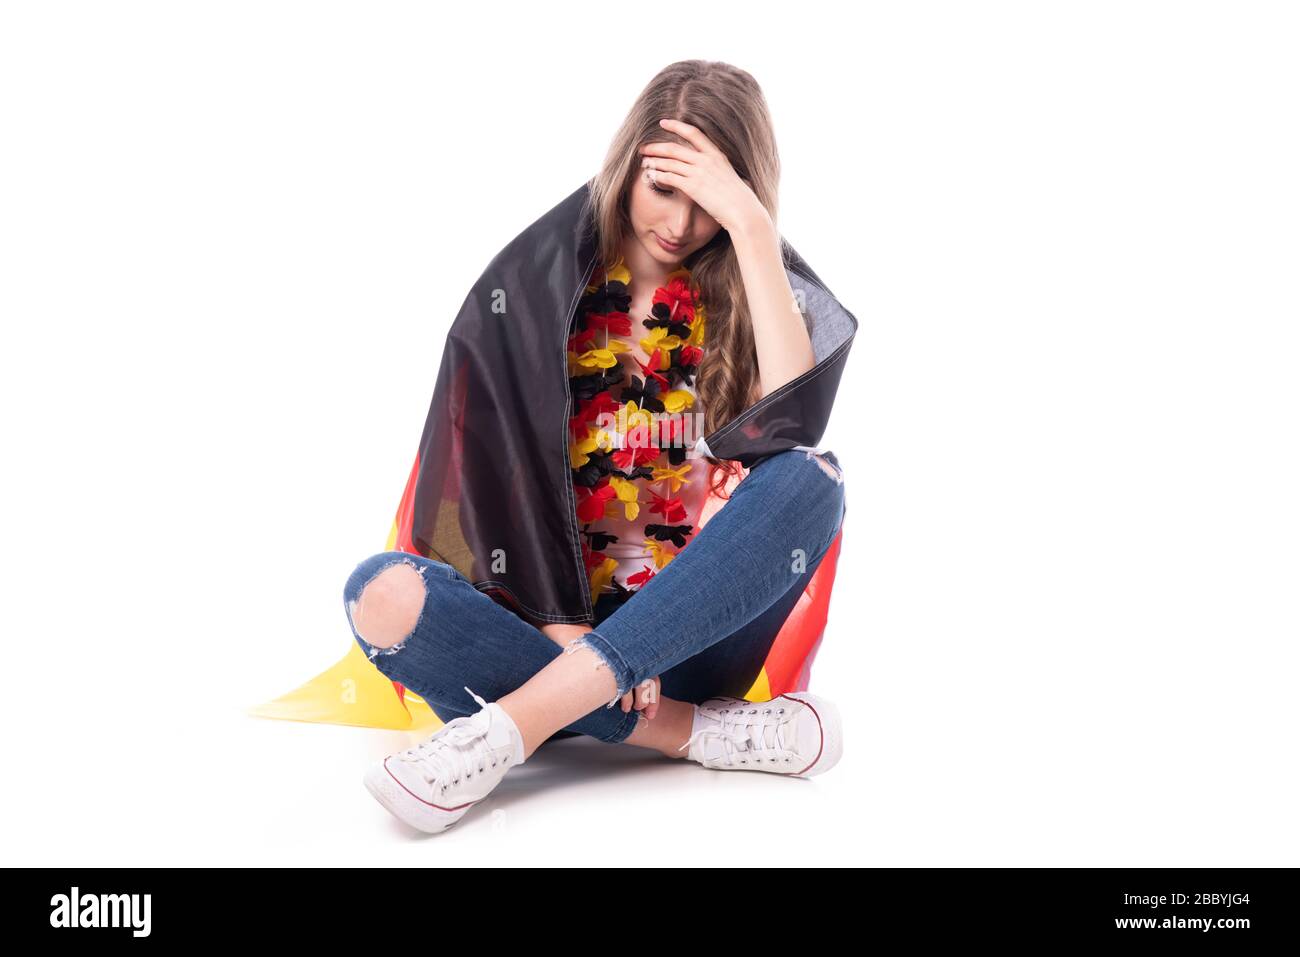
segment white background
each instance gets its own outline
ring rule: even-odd
[[[691,4],[687,10],[645,5],[218,3],[6,4],[0,17],[0,312],[3,316],[4,496],[3,845],[7,864],[448,863],[1030,865],[1300,865],[1296,752],[1300,457],[1297,453],[1298,30],[1287,5],[1220,3]],[[243,710],[299,685],[349,649],[340,588],[357,560],[382,549],[421,431],[447,323],[497,248],[593,173],[619,120],[658,68],[689,56],[725,60],[750,70],[768,95],[784,164],[780,228],[862,324],[827,439],[849,475],[844,552],[813,690],[835,698],[846,716],[847,755],[814,782],[715,772],[585,741],[544,750],[451,833],[422,841],[391,820],[359,783],[366,763],[413,741],[398,733],[248,718]]]

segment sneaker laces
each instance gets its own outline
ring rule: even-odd
[[[686,750],[698,740],[714,740],[720,744],[726,764],[731,765],[738,754],[752,755],[756,760],[776,760],[776,755],[788,756],[791,749],[786,740],[786,727],[792,719],[793,715],[777,719],[770,718],[772,711],[771,707],[762,709],[727,709],[713,713],[704,713],[704,717],[714,724],[696,730],[678,750]]]
[[[502,759],[497,757],[487,744],[486,737],[492,718],[487,702],[469,689],[465,689],[483,709],[474,715],[455,719],[440,728],[431,738],[399,754],[399,759],[416,767],[426,782],[443,793],[446,788],[498,764]]]

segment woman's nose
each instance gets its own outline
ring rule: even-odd
[[[675,240],[682,243],[690,233],[693,218],[694,202],[687,202],[677,209],[670,222]]]

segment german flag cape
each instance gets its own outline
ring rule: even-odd
[[[591,591],[582,555],[569,456],[569,381],[567,346],[571,318],[598,258],[589,188],[586,182],[501,248],[471,289],[448,333],[427,418],[385,546],[452,564],[478,588],[533,623],[593,623]],[[782,253],[789,281],[803,308],[816,358],[815,367],[767,395],[695,445],[696,452],[738,462],[746,471],[770,455],[792,449],[815,450],[824,433],[858,322],[783,238]],[[298,688],[249,712],[264,717],[396,729],[436,725],[438,719],[420,697],[380,674],[348,634],[349,651],[337,664]],[[756,701],[808,687],[809,671],[823,632],[842,536],[841,530],[777,634],[762,672],[747,697]],[[726,503],[725,497],[708,498],[698,528]],[[728,495],[744,474],[732,477],[722,490]]]

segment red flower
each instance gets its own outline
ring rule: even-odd
[[[676,524],[685,522],[688,514],[680,498],[670,498],[662,496],[650,491],[652,503],[649,507],[649,511],[665,515],[665,523]]]
[[[685,344],[681,348],[679,359],[679,364],[683,366],[696,366],[701,362],[703,354],[703,349],[697,346]]]
[[[588,424],[595,421],[604,413],[617,414],[620,407],[619,403],[613,399],[611,391],[606,389],[579,404],[577,413],[569,419],[571,437],[575,441],[585,438]]]
[[[613,334],[622,335],[629,335],[631,331],[631,319],[627,313],[611,312],[606,314],[588,313],[586,321],[589,330],[604,329]]]
[[[595,335],[595,329],[590,328],[585,330],[580,331],[569,337],[567,345],[568,350],[576,353],[580,353],[588,349]]]
[[[629,586],[642,586],[655,576],[656,572],[646,564],[641,571],[628,576],[625,583]]]
[[[577,442],[585,438],[587,433],[587,424],[588,420],[585,415],[580,413],[569,418],[569,428],[570,438],[572,442]]]
[[[615,497],[616,491],[610,484],[607,477],[599,485],[592,489],[579,485],[575,485],[578,518],[585,524],[599,520],[604,514],[606,503]]]
[[[654,379],[659,383],[661,391],[666,392],[670,390],[670,384],[667,378],[655,368],[658,364],[660,360],[659,355],[659,350],[656,350],[655,355],[650,357],[647,363],[641,363],[639,359],[637,360],[638,364],[645,375],[648,379]]]
[[[639,465],[653,462],[659,455],[661,450],[657,446],[650,445],[642,447],[626,447],[613,452],[612,461],[620,470],[627,471]]]
[[[652,300],[652,309],[655,304],[663,303],[669,306],[669,317],[672,322],[691,323],[694,318],[695,297],[687,280],[679,276],[670,280],[667,286],[657,289]]]

